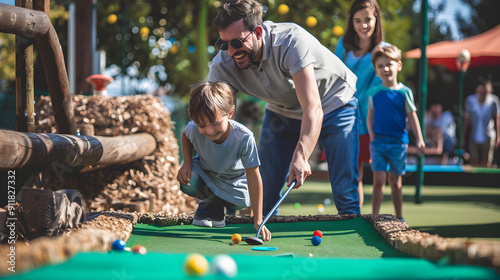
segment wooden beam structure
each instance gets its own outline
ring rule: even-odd
[[[30,10],[6,4],[0,3],[0,32],[19,35],[24,37],[31,38],[47,33],[48,29],[52,25],[47,14],[41,11]]]
[[[7,130],[0,130],[0,170],[9,170],[22,168],[35,170],[39,168],[51,167],[60,169],[64,169],[87,166],[102,165],[123,164],[137,160],[151,154],[156,150],[157,144],[156,140],[150,133],[140,133],[131,135],[110,137],[98,136],[79,136],[43,133],[30,133],[18,132]]]
[[[44,35],[35,37],[36,41],[42,60],[54,112],[54,116],[57,127],[57,132],[63,134],[69,134],[76,135],[77,133],[76,125],[74,115],[74,111],[68,78],[62,49],[56,32],[53,26],[50,26],[49,31]]]
[[[5,4],[0,4],[0,32],[14,34],[35,39],[43,62],[45,73],[54,110],[54,115],[58,133],[76,135],[77,131],[74,116],[74,112],[63,53],[56,31],[52,25],[48,16],[45,12],[32,10],[27,8],[17,7]],[[46,10],[47,4],[38,3],[35,7],[42,7]]]
[[[33,53],[33,43],[30,39],[20,35],[16,35],[15,41],[16,43],[16,63],[15,67],[16,75],[16,130],[24,132],[34,132],[35,126],[34,101],[34,76]],[[16,6],[28,9],[33,9],[33,0],[16,0],[15,2]]]

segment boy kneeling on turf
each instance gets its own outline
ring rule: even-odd
[[[234,107],[232,90],[228,84],[221,82],[203,82],[195,85],[191,90],[188,112],[192,120],[186,126],[181,138],[182,151],[184,162],[177,175],[177,179],[181,184],[181,190],[186,194],[200,199],[199,205],[194,217],[193,225],[204,227],[215,227],[220,228],[225,226],[225,218],[224,207],[230,211],[234,211],[251,205],[254,215],[254,226],[257,231],[262,221],[262,206],[263,200],[262,181],[259,170],[260,163],[253,133],[243,125],[231,119],[234,113]],[[270,232],[264,225],[260,232],[264,241],[268,241],[272,238]],[[198,153],[192,158],[193,148]]]
[[[389,165],[389,183],[391,187],[391,197],[394,205],[397,218],[404,222],[402,214],[402,177],[405,173],[406,164],[405,164],[409,140],[408,133],[405,128],[407,118],[411,129],[416,138],[416,146],[420,154],[424,151],[425,147],[411,89],[397,81],[397,74],[402,69],[401,52],[396,46],[376,46],[372,52],[372,61],[376,75],[382,79],[382,84],[371,89],[369,93],[367,123],[370,139],[371,166],[373,173],[373,184],[372,207],[373,214],[379,214],[385,186],[387,165]]]

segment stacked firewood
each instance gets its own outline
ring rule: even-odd
[[[160,213],[167,215],[174,215],[182,213],[192,213],[197,205],[195,200],[181,192],[179,184],[176,180],[176,174],[179,167],[179,147],[173,131],[173,126],[168,110],[164,107],[159,99],[150,95],[143,95],[114,97],[73,95],[73,105],[75,109],[75,118],[77,126],[81,135],[98,136],[115,136],[128,135],[141,132],[148,132],[157,139],[157,148],[154,153],[138,161],[114,166],[56,167],[48,167],[44,174],[43,187],[55,190],[64,188],[77,189],[81,192],[86,201],[86,211],[117,210]],[[50,98],[42,97],[36,104],[37,119],[38,123],[36,133],[57,133]]]

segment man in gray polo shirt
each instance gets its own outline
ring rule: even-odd
[[[220,51],[212,61],[209,74],[209,81],[224,81],[231,85],[235,92],[244,92],[267,102],[266,113],[259,141],[259,153],[264,190],[264,214],[268,213],[279,199],[288,174],[288,184],[297,179],[296,188],[300,187],[312,172],[308,160],[318,140],[324,149],[327,160],[334,201],[340,214],[353,213],[360,214],[357,186],[358,129],[355,124],[357,100],[353,97],[355,92],[356,77],[339,59],[308,32],[294,23],[284,23],[262,22],[262,5],[254,0],[237,0],[225,3],[215,19],[215,26],[220,36],[216,44]]]

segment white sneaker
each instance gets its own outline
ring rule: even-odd
[[[225,220],[224,207],[216,204],[204,202],[203,200],[199,202],[199,205],[194,217],[192,224],[196,226],[203,227],[210,227],[221,228],[225,227]]]
[[[212,227],[218,228],[222,228],[225,227],[225,218],[224,218],[220,221],[212,220],[211,223],[212,223]]]
[[[196,226],[203,227],[212,227],[212,219],[210,216],[209,204],[204,201],[200,201],[199,204],[198,208],[194,216],[193,222],[192,224]]]
[[[195,226],[204,227],[212,227],[213,225],[212,220],[210,218],[200,219],[196,219],[196,217],[195,217],[192,224]]]

